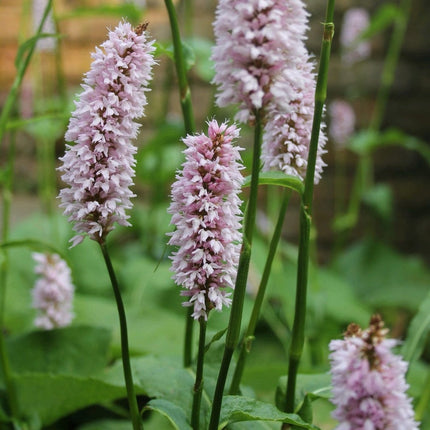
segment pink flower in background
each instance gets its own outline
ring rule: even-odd
[[[369,13],[364,8],[351,8],[345,13],[341,27],[340,42],[342,49],[342,54],[341,59],[348,64],[352,64],[367,58],[370,56],[371,48],[370,44],[367,40],[357,41],[362,32],[368,27],[370,22]]]
[[[33,12],[32,16],[33,20],[33,31],[36,32],[42,20],[45,9],[48,3],[48,0],[33,0],[32,4],[33,8]],[[54,51],[56,44],[56,39],[52,37],[45,37],[47,38],[42,38],[37,41],[36,49],[40,51]],[[53,17],[52,9],[51,9],[45,21],[44,25],[42,29],[42,33],[52,34],[56,33],[55,23]]]
[[[338,430],[418,430],[418,425],[414,420],[414,414],[411,404],[411,400],[406,393],[408,386],[404,379],[408,364],[401,357],[393,354],[391,349],[397,344],[396,340],[384,338],[388,330],[383,328],[384,324],[379,316],[375,315],[371,319],[369,329],[361,330],[357,324],[350,324],[345,334],[345,340],[333,340],[330,344],[330,355],[333,393],[332,402],[337,406],[332,416],[339,421]]]
[[[132,205],[129,198],[135,197],[130,188],[133,183],[136,147],[130,142],[136,137],[140,126],[135,120],[144,114],[144,107],[147,103],[146,93],[154,63],[152,42],[147,41],[146,24],[133,29],[129,23],[123,22],[115,30],[109,32],[109,39],[100,46],[92,56],[94,60],[84,80],[83,89],[71,119],[65,136],[67,141],[76,142],[74,146],[67,145],[67,151],[61,159],[63,163],[59,170],[63,172],[62,179],[68,186],[60,191],[61,205],[70,221],[74,223],[74,228],[79,234],[72,239],[73,246],[81,242],[86,233],[92,239],[100,241],[114,228],[114,223],[127,226],[129,216],[125,213]]]
[[[305,52],[303,41],[307,27],[307,14],[302,0],[219,0],[214,27],[216,43],[212,57],[215,63],[215,76],[213,82],[218,85],[217,104],[222,107],[232,104],[239,104],[238,120],[242,122],[252,121],[256,110],[265,110],[270,106],[279,111],[287,111],[289,104],[296,96],[295,88],[303,88],[305,84],[297,66]]]
[[[213,120],[208,123],[208,135],[203,134],[185,137],[184,142],[187,147],[184,152],[186,159],[172,186],[172,202],[168,212],[172,214],[171,223],[177,227],[172,234],[168,244],[179,247],[172,257],[172,270],[176,284],[183,287],[182,295],[190,298],[184,305],[194,307],[193,318],[198,319],[202,317],[206,319],[210,309],[221,310],[223,306],[229,306],[231,302],[230,295],[224,288],[234,288],[241,243],[241,218],[239,193],[241,189],[242,180],[239,148],[233,145],[233,140],[239,136],[239,130],[235,125],[219,124]]]
[[[73,314],[72,310],[73,304],[74,287],[71,280],[71,272],[66,262],[56,254],[33,253],[33,258],[36,262],[35,273],[40,276],[35,285],[32,292],[33,300],[33,307],[38,310],[38,315],[34,322],[35,326],[41,328],[48,330],[59,327],[69,326],[73,318]]]
[[[302,67],[299,68],[306,86],[297,89],[296,95],[292,101],[288,112],[279,112],[275,110],[268,115],[263,138],[262,157],[264,170],[277,170],[282,171],[286,174],[298,177],[303,180],[306,174],[315,102],[315,90],[316,82],[312,63],[307,54],[303,59]],[[325,152],[324,147],[327,140],[324,130],[325,126],[322,122],[319,136],[317,156],[315,171],[315,183],[319,182],[324,165],[322,157]]]
[[[343,100],[335,100],[330,104],[329,109],[330,122],[329,133],[330,137],[340,146],[345,145],[354,132],[356,116],[353,107],[347,102]]]

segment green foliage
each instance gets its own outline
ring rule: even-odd
[[[283,187],[289,188],[297,192],[301,195],[303,194],[304,188],[303,182],[299,178],[289,175],[285,175],[283,172],[273,171],[259,173],[259,185],[275,185]],[[250,185],[251,181],[251,177],[249,176],[245,178],[243,186],[246,187]]]
[[[398,6],[394,4],[390,3],[383,3],[379,8],[374,14],[372,14],[369,26],[363,32],[360,36],[359,40],[368,39],[383,31],[393,24],[399,17],[402,17],[402,12]]]
[[[179,430],[189,430],[192,428],[187,421],[187,419],[184,410],[180,407],[166,400],[160,399],[151,400],[145,407],[144,411],[148,410],[155,411],[165,416],[169,421],[174,429]]]

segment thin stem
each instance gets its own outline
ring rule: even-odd
[[[29,48],[26,55],[22,61],[18,64],[18,68],[16,76],[2,109],[0,116],[0,147],[9,117],[12,109],[15,103],[18,93],[20,87],[25,73],[28,67],[36,46],[36,40]],[[49,13],[52,4],[52,0],[49,0],[47,5],[44,11],[43,17],[36,32],[36,36],[42,33],[43,26]]]
[[[190,134],[194,132],[195,128],[193,109],[191,101],[191,93],[188,82],[184,57],[183,52],[176,11],[174,6],[171,0],[165,0],[165,4],[168,12],[172,35],[174,50],[174,57],[178,80],[180,95],[180,102],[184,119],[186,133]]]
[[[199,430],[200,426],[200,409],[203,387],[204,383],[203,378],[204,356],[205,352],[205,344],[206,330],[207,322],[202,316],[199,320],[200,329],[199,338],[198,355],[197,359],[196,376],[194,387],[191,423],[193,430]]]
[[[290,349],[287,390],[285,412],[294,412],[296,379],[304,344],[304,338],[306,311],[307,289],[309,258],[309,245],[312,210],[314,182],[315,169],[321,120],[326,96],[328,72],[331,44],[334,32],[334,25],[333,21],[335,0],[328,0],[323,35],[319,68],[315,94],[315,106],[305,182],[305,187],[300,212],[300,229],[296,295],[295,312]]]
[[[19,407],[15,387],[12,379],[12,375],[8,353],[6,349],[4,332],[3,328],[4,324],[4,318],[7,284],[9,265],[9,257],[7,249],[3,248],[0,251],[0,257],[1,261],[0,268],[0,353],[1,367],[4,377],[7,395],[7,399],[10,412],[13,418],[19,418]],[[4,243],[8,242],[11,206],[12,188],[14,173],[15,149],[15,138],[14,133],[9,147],[7,167],[5,174],[5,180],[2,189],[2,201],[3,205],[2,212],[2,225],[1,242]]]
[[[191,92],[188,83],[187,74],[183,52],[176,11],[174,6],[171,0],[165,0],[165,4],[168,12],[172,35],[174,50],[175,65],[177,74],[180,94],[180,101],[184,122],[186,134],[193,134],[195,130],[195,125],[194,116],[191,98]],[[189,309],[186,313],[186,325],[184,343],[184,351],[183,362],[185,367],[189,367],[191,363],[192,351],[193,327],[193,323],[194,321],[191,316],[192,311]]]
[[[291,190],[285,188],[283,195],[281,206],[273,235],[269,246],[269,250],[259,287],[254,303],[249,323],[243,340],[241,346],[240,354],[237,363],[230,388],[229,393],[233,395],[239,393],[239,388],[243,373],[247,357],[251,349],[252,344],[256,327],[260,314],[272,265],[281,236],[283,224],[286,212],[291,194]]]
[[[377,131],[380,129],[385,112],[390,91],[394,80],[396,67],[398,62],[402,45],[408,22],[411,5],[411,0],[403,0],[400,6],[398,14],[396,18],[392,35],[385,60],[381,78],[381,85],[380,85],[369,129]]]
[[[249,200],[244,222],[243,239],[237,274],[229,322],[226,337],[226,341],[223,358],[218,376],[212,407],[209,430],[217,430],[220,416],[223,394],[227,376],[232,356],[239,340],[243,307],[251,254],[251,248],[256,216],[257,199],[259,175],[262,132],[263,131],[261,113],[257,111],[255,117],[256,117],[254,134],[254,142],[250,192]]]
[[[131,369],[129,351],[126,315],[117,280],[105,241],[99,242],[103,255],[109,274],[117,306],[120,324],[121,340],[121,348],[123,368],[128,400],[133,427],[134,430],[142,430],[143,427],[138,408],[137,400],[134,387]]]

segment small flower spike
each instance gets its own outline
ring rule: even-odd
[[[405,380],[405,375],[408,365],[401,357],[393,354],[391,350],[398,342],[385,337],[388,330],[384,329],[384,323],[378,314],[371,318],[369,329],[363,330],[356,324],[350,324],[345,334],[345,340],[332,340],[329,346],[331,352],[330,356],[333,393],[332,401],[336,407],[332,416],[340,422],[335,430],[418,430],[418,425],[414,420],[414,414],[411,404],[411,400],[406,393],[408,386]]]
[[[36,262],[35,273],[40,276],[35,285],[32,292],[33,300],[33,307],[38,310],[38,315],[34,322],[35,326],[47,330],[55,328],[68,326],[71,322],[73,318],[72,306],[74,291],[74,287],[71,280],[71,272],[66,262],[56,254],[33,253],[33,258]]]
[[[147,40],[146,24],[133,29],[129,23],[123,22],[113,31],[109,31],[109,37],[93,55],[93,63],[84,80],[83,89],[69,124],[65,138],[76,145],[67,145],[65,154],[61,159],[63,165],[58,169],[63,173],[62,179],[67,186],[60,193],[61,205],[65,214],[74,225],[74,230],[79,234],[72,239],[72,247],[81,242],[86,234],[95,241],[103,241],[106,236],[114,227],[114,222],[126,226],[130,225],[126,211],[132,207],[130,200],[134,195],[130,189],[133,183],[136,147],[131,142],[136,137],[140,126],[135,120],[144,115],[144,108],[147,103],[146,95],[147,87],[151,78],[151,70],[155,62],[153,56],[153,42]]]
[[[334,100],[329,106],[329,112],[330,122],[329,135],[339,147],[345,146],[345,145],[354,132],[356,116],[353,107],[347,102],[343,100]]]
[[[177,226],[168,243],[179,248],[172,257],[172,270],[176,284],[183,287],[182,295],[190,298],[184,305],[194,307],[193,319],[206,318],[211,309],[221,310],[223,306],[229,306],[231,302],[230,293],[224,288],[234,288],[241,243],[241,218],[239,193],[241,189],[242,180],[239,148],[233,145],[233,140],[239,136],[239,130],[235,125],[219,124],[214,119],[208,123],[208,135],[203,134],[185,137],[184,142],[187,147],[184,151],[186,159],[172,186],[172,202],[168,211],[172,216],[171,224]]]
[[[351,8],[345,13],[341,27],[340,40],[342,51],[341,59],[346,64],[350,65],[363,60],[370,56],[371,46],[368,40],[360,40],[358,39],[361,34],[369,25],[370,21],[369,14],[365,8]]]

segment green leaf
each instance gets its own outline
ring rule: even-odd
[[[182,53],[184,57],[186,70],[190,70],[195,64],[196,60],[195,54],[193,48],[189,44],[182,40]],[[165,55],[169,57],[174,62],[174,48],[172,43],[164,44],[160,42],[156,42],[154,45],[156,49],[155,56]]]
[[[115,16],[119,18],[126,18],[134,25],[138,25],[143,11],[132,2],[123,2],[117,5],[105,5],[90,7],[79,7],[73,8],[71,12],[57,16],[57,20],[61,20],[75,18],[97,16]]]
[[[384,3],[372,16],[369,25],[363,32],[358,39],[358,41],[365,39],[368,39],[379,33],[383,31],[391,25],[400,17],[402,17],[402,12],[398,6],[391,3]]]
[[[19,46],[16,56],[15,61],[15,66],[18,70],[20,64],[23,59],[24,55],[36,44],[39,39],[48,38],[54,38],[58,39],[62,37],[64,37],[63,36],[57,33],[41,33],[39,34],[34,36],[28,39]]]
[[[63,251],[54,246],[49,243],[36,239],[24,239],[22,240],[14,240],[6,242],[1,243],[0,246],[2,248],[10,248],[23,247],[39,252],[46,252],[55,253],[65,260],[67,260],[67,256],[63,252]]]
[[[43,426],[49,425],[65,415],[88,406],[96,404],[102,404],[126,396],[126,391],[123,385],[113,385],[94,378],[68,375],[57,375],[46,373],[31,373],[17,375],[13,378],[17,392],[18,402],[22,411],[23,410],[29,418],[35,416],[39,418]]]
[[[364,303],[374,307],[400,307],[415,311],[426,297],[430,283],[430,273],[419,258],[412,256],[403,256],[387,246],[371,239],[365,239],[343,252],[334,265],[338,273],[351,283],[356,293]]]
[[[241,396],[224,396],[220,420],[219,429],[224,428],[227,424],[243,421],[268,421],[291,424],[300,428],[311,429],[315,430],[317,427],[304,421],[297,414],[289,414],[282,412],[273,405],[268,403],[262,402],[254,399]]]
[[[302,181],[298,178],[290,175],[286,175],[282,172],[276,171],[271,171],[269,172],[264,172],[260,173],[259,178],[259,185],[275,185],[284,187],[292,189],[296,191],[301,195],[303,194],[304,190],[304,185]],[[251,175],[245,178],[243,186],[246,187],[250,186],[251,180]]]
[[[101,370],[107,365],[111,336],[110,331],[102,328],[84,326],[80,326],[46,331],[37,331],[7,339],[7,344],[13,373],[23,373],[27,372],[79,375],[89,375]]]
[[[419,358],[423,351],[430,332],[430,291],[427,296],[420,306],[417,313],[410,323],[407,336],[402,346],[401,352],[405,360],[409,362],[413,361]]]
[[[207,353],[210,348],[212,344],[221,339],[227,330],[227,328],[217,332],[205,346],[204,352]]]
[[[181,408],[173,403],[163,399],[153,399],[145,406],[144,410],[150,410],[155,411],[161,414],[167,418],[172,425],[174,429],[179,430],[191,430],[192,428],[189,424],[186,417],[185,411]]]
[[[387,222],[392,218],[393,210],[393,197],[391,188],[385,184],[378,184],[365,191],[362,197],[364,202],[371,208],[375,211],[375,212],[382,220]]]
[[[92,422],[79,426],[77,430],[130,430],[131,425],[129,420],[115,420],[100,420]]]
[[[207,82],[211,81],[214,75],[214,65],[211,59],[211,55],[213,44],[213,42],[208,39],[206,39],[199,37],[196,37],[185,40],[193,50],[195,57],[195,71],[200,78]]]

